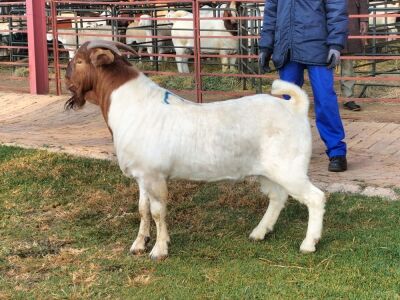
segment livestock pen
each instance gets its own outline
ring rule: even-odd
[[[45,10],[47,29],[47,49],[37,49],[48,52],[50,93],[61,94],[67,92],[63,86],[64,71],[68,60],[79,45],[89,39],[101,39],[116,40],[131,45],[140,52],[140,57],[129,57],[140,69],[160,83],[174,91],[199,102],[208,101],[267,91],[271,80],[277,77],[277,73],[260,74],[257,63],[258,47],[258,39],[262,24],[264,1],[222,1],[186,0],[178,2],[172,1],[77,1],[54,0],[46,2]],[[351,78],[356,80],[357,101],[375,101],[398,102],[400,97],[398,92],[400,48],[398,29],[400,16],[399,9],[399,1],[370,1],[369,14],[370,21],[368,34],[363,36],[350,36],[349,39],[361,39],[367,42],[363,52],[342,58],[355,61],[356,76]],[[27,35],[30,31],[27,27],[25,1],[18,2],[0,2],[2,34],[0,49],[3,55],[0,63],[3,89],[29,91],[27,80],[30,74]],[[178,71],[180,66],[188,66],[189,72],[182,73]],[[340,76],[339,69],[336,73],[336,81],[349,78]],[[177,45],[182,41],[189,42],[190,46]],[[352,14],[349,18],[360,18],[365,16]],[[41,34],[31,30],[31,34]],[[347,100],[340,96],[341,101]]]

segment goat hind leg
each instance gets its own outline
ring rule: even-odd
[[[269,204],[267,209],[262,219],[254,230],[250,234],[249,238],[256,241],[259,240],[263,240],[268,232],[271,232],[279,216],[281,211],[285,205],[288,195],[286,191],[279,185],[271,181],[264,177],[260,177],[259,179],[261,186],[261,191],[265,194],[269,196]]]
[[[288,192],[291,196],[307,206],[309,214],[308,224],[306,236],[302,243],[300,247],[300,251],[304,253],[308,253],[315,252],[316,248],[315,247],[321,237],[323,224],[323,217],[325,210],[325,196],[323,192],[312,184],[307,177],[303,179],[286,182],[282,181],[282,185]]]
[[[307,205],[309,213],[308,227],[307,230],[306,237],[303,241],[300,247],[300,251],[304,253],[308,253],[315,252],[316,248],[315,247],[321,237],[323,224],[323,217],[325,210],[324,208],[325,204],[325,196],[323,192],[309,182],[308,193],[302,197],[298,198],[300,202],[302,202]]]

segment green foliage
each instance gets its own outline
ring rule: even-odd
[[[305,235],[308,217],[306,208],[292,199],[282,213],[274,231],[261,243],[250,242],[247,237],[265,211],[268,202],[260,193],[257,184],[252,182],[238,183],[225,182],[208,184],[179,181],[170,181],[169,210],[168,221],[171,238],[170,257],[162,262],[153,262],[146,256],[133,256],[129,254],[129,248],[137,232],[139,221],[137,210],[138,191],[135,183],[124,177],[114,162],[79,158],[11,147],[0,147],[0,298],[27,299],[59,298],[163,299],[323,299],[327,298],[364,299],[398,299],[400,295],[400,202],[388,202],[378,198],[367,198],[356,195],[330,194],[326,209],[324,235],[314,255],[300,255],[298,248]]]

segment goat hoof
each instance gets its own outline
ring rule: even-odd
[[[134,255],[141,255],[145,253],[146,251],[146,247],[140,247],[134,243],[131,247],[130,249],[130,253]]]
[[[249,239],[253,241],[259,241],[264,240],[267,233],[271,231],[269,230],[268,229],[265,233],[264,230],[260,230],[257,228],[255,228],[251,233],[249,236]]]
[[[252,235],[252,233],[249,237],[250,240],[254,242],[260,241],[264,240],[264,237]]]
[[[160,261],[164,260],[168,257],[167,253],[166,255],[153,255],[151,254],[149,255],[150,259],[151,259],[155,261]]]
[[[300,252],[305,253],[312,253],[316,251],[315,243],[313,242],[309,242],[305,240],[304,240],[301,245],[300,248]]]
[[[146,249],[130,249],[130,252],[131,254],[139,256],[144,254],[146,251]]]
[[[149,255],[152,260],[155,260],[160,261],[166,259],[168,255],[168,246],[167,248],[165,243],[165,247],[159,247],[156,245],[154,246]]]
[[[146,252],[146,249],[150,241],[150,237],[147,236],[143,238],[139,238],[135,240],[130,249],[130,253],[134,254],[135,255],[140,255]]]

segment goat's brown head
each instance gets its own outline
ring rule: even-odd
[[[109,73],[113,73],[117,72],[121,65],[127,65],[132,66],[129,62],[123,58],[119,49],[124,49],[137,55],[136,51],[124,44],[117,42],[113,42],[101,40],[93,40],[82,45],[77,51],[73,59],[68,64],[65,79],[68,90],[72,93],[72,97],[65,103],[65,109],[76,109],[82,107],[85,103],[87,101],[98,104],[98,95],[96,93],[96,85],[99,81],[99,77],[104,75],[106,71]]]
[[[225,18],[231,18],[229,19],[224,19],[224,25],[227,30],[234,36],[238,36],[238,22],[235,18],[239,16],[239,11],[241,6],[241,2],[232,1],[232,3],[231,1],[225,10],[224,9],[223,16]]]

